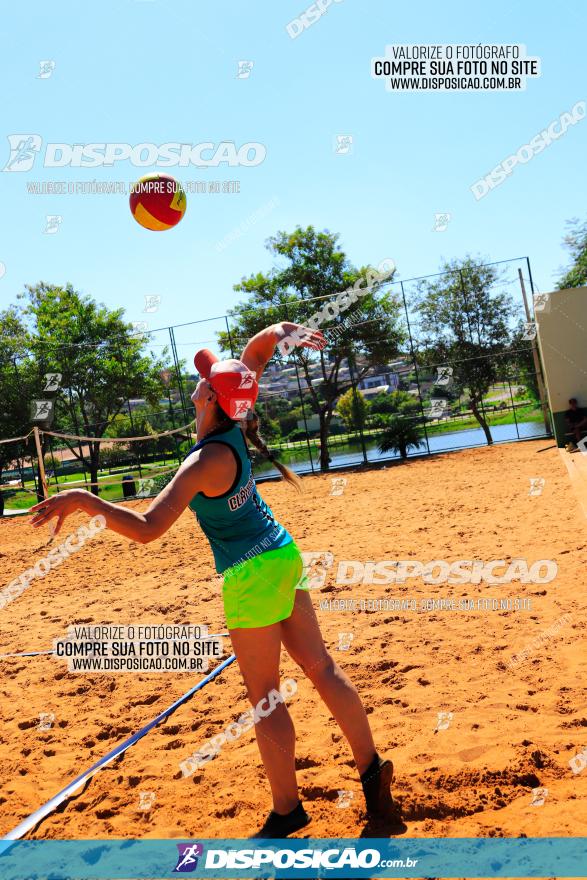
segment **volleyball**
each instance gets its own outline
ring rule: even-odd
[[[130,208],[134,218],[142,227],[155,231],[160,231],[172,228],[178,224],[183,217],[186,209],[186,196],[182,187],[173,177],[163,174],[151,174],[143,177],[131,186],[130,201]]]

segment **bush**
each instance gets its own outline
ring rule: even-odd
[[[287,436],[291,432],[297,429],[298,420],[303,416],[290,413],[279,417],[278,420],[282,436]]]
[[[368,428],[384,428],[388,426],[392,418],[392,414],[382,413],[375,413],[369,417],[368,422]]]
[[[364,426],[370,406],[361,392],[350,388],[343,394],[339,398],[336,405],[336,411],[349,430],[358,430]]]
[[[402,459],[406,459],[409,448],[417,448],[420,444],[423,434],[422,427],[412,419],[397,415],[392,417],[380,441],[379,448],[382,453],[389,452],[399,452]]]
[[[282,436],[282,431],[278,420],[263,415],[260,419],[260,430],[261,436],[265,439],[267,443],[276,443],[280,441]]]
[[[371,398],[370,405],[371,403],[370,410],[371,414],[389,414],[397,411],[397,406],[391,394],[386,392],[381,392]]]
[[[154,494],[159,494],[166,485],[172,480],[175,475],[176,471],[170,473],[161,475],[154,478],[154,486],[153,488]]]
[[[308,438],[308,434],[303,430],[296,429],[289,434],[286,438],[288,442],[292,442],[301,440],[305,440]]]
[[[331,422],[329,433],[330,437],[331,436],[339,435],[348,433],[348,429],[344,425]]]
[[[112,447],[102,448],[100,458],[100,466],[106,468],[111,468],[130,463],[132,462],[132,455],[127,445],[116,443]]]

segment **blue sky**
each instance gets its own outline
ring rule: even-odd
[[[158,167],[135,168],[127,160],[109,168],[43,168],[39,157],[31,172],[0,173],[4,221],[0,257],[6,272],[0,280],[0,307],[13,303],[26,282],[69,283],[112,308],[124,306],[129,321],[148,321],[148,329],[221,315],[238,300],[232,286],[243,276],[272,266],[263,242],[277,230],[308,224],[340,233],[342,246],[356,265],[394,259],[401,279],[436,272],[442,259],[477,253],[493,261],[529,255],[538,289],[549,290],[569,257],[561,245],[567,219],[587,215],[586,151],[587,120],[582,120],[478,202],[469,187],[587,94],[584,36],[587,26],[584,3],[462,2],[402,4],[374,0],[333,2],[321,19],[293,40],[285,26],[309,5],[304,1],[195,3],[191,0],[107,0],[87,7],[70,1],[44,5],[37,1],[3,10],[1,167],[9,157],[8,134],[38,133],[45,143],[261,142],[267,158],[257,167],[163,169],[182,180],[240,180],[240,194],[189,194],[185,219],[174,229],[156,234],[143,229],[131,217],[126,194],[29,195],[29,181],[124,181],[128,183]],[[542,73],[521,92],[390,92],[370,75],[370,61],[390,44],[525,43],[529,55],[541,57]],[[182,355],[213,340],[216,321],[177,332]],[[256,212],[265,214],[220,253],[215,245]],[[352,154],[337,156],[332,145],[337,135],[352,135]],[[156,314],[143,314],[145,294],[162,297]],[[57,234],[44,234],[47,214],[64,218]],[[236,78],[238,60],[255,62],[249,79]],[[452,215],[445,232],[433,231],[436,212]],[[37,78],[40,60],[56,62],[50,78]]]

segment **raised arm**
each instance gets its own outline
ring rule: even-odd
[[[255,371],[257,380],[260,379],[267,364],[273,355],[278,344],[285,339],[291,340],[291,346],[300,345],[317,350],[322,349],[326,342],[321,331],[317,331],[292,322],[281,322],[270,326],[253,336],[246,345],[240,360],[250,369]]]

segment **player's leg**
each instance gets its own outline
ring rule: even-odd
[[[310,596],[306,590],[297,590],[293,614],[281,623],[283,644],[289,654],[312,682],[342,730],[349,743],[360,774],[368,768],[374,757],[376,749],[365,709],[354,685],[332,657],[325,646]]]
[[[281,702],[266,717],[260,717],[254,727],[258,745],[270,785],[275,810],[280,813],[286,813],[293,809],[299,801],[295,769],[295,733],[293,723],[285,704]],[[268,694],[274,689],[279,690],[279,663],[281,647],[280,624],[265,627],[230,630],[230,636],[247,691],[248,697],[253,707],[259,706],[266,711]]]
[[[223,599],[226,618],[234,649],[257,720],[255,733],[272,792],[274,809],[259,836],[282,837],[306,825],[309,819],[299,800],[295,770],[295,731],[290,715],[279,693],[279,666],[281,647],[281,621],[291,613],[296,583],[301,573],[302,566],[300,558],[296,571],[294,549],[289,545],[254,556],[243,564],[224,572]]]
[[[326,649],[310,597],[307,591],[298,589],[292,614],[287,620],[282,621],[282,641],[289,654],[313,683],[349,742],[359,773],[368,811],[372,816],[384,816],[395,821],[400,819],[400,812],[391,795],[391,784],[393,777],[393,765],[391,761],[381,759],[377,752],[365,709],[355,687]]]

